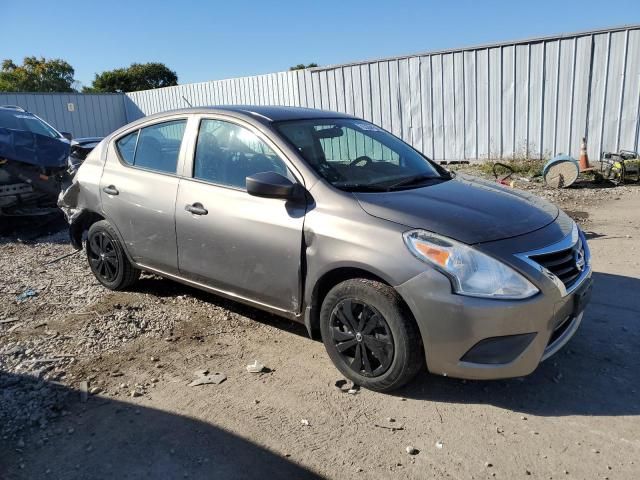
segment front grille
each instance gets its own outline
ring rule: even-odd
[[[585,253],[581,238],[579,238],[575,245],[566,249],[554,252],[531,256],[530,258],[551,272],[560,279],[567,288],[571,286],[579,277],[585,267]]]

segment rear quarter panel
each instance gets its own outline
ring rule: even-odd
[[[108,145],[107,140],[102,140],[87,157],[79,169],[74,180],[79,186],[76,202],[76,209],[81,210],[87,210],[98,213],[102,212],[99,186],[105,162]]]

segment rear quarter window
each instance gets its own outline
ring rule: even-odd
[[[118,152],[120,156],[124,162],[130,165],[134,165],[135,149],[136,145],[139,131],[136,131],[123,137],[116,141],[116,145]]]

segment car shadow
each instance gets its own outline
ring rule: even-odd
[[[87,403],[80,403],[80,393],[75,390],[26,376],[14,375],[0,372],[0,381],[4,399],[21,398],[21,392],[28,392],[29,405],[22,405],[25,409],[38,403],[37,396],[54,394],[66,400],[54,407],[65,413],[44,428],[31,427],[19,432],[17,436],[0,437],[0,477],[6,480],[45,478],[62,479],[142,478],[165,479],[186,478],[195,479],[308,479],[321,477],[288,459],[284,454],[275,453],[215,425],[177,414],[98,396],[89,396]],[[7,404],[2,407],[7,412]]]
[[[28,243],[39,243],[43,242],[59,244],[69,244],[69,238],[67,234],[68,225],[61,211],[56,213],[42,216],[18,217],[0,217],[0,244],[17,243],[15,242]]]
[[[515,379],[488,381],[465,381],[426,374],[421,374],[407,386],[393,393],[401,397],[451,403],[491,404],[507,409],[545,416],[584,415],[640,415],[640,403],[636,400],[640,386],[640,370],[632,366],[640,364],[640,330],[636,327],[640,316],[640,296],[628,292],[640,292],[640,280],[635,278],[595,272],[594,277],[594,294],[580,328],[574,337],[558,354],[544,362],[529,376]],[[301,324],[179,283],[153,276],[141,279],[134,287],[135,291],[161,296],[189,295],[254,320],[303,337],[308,338],[306,328]]]
[[[489,404],[520,412],[544,416],[587,415],[611,416],[640,414],[640,404],[637,400],[640,388],[640,332],[638,325],[640,314],[640,279],[603,273],[594,273],[594,289],[591,303],[587,308],[581,327],[571,341],[557,354],[540,365],[533,374],[523,378],[492,381],[464,381],[432,375],[419,376],[415,381],[394,394],[404,397],[449,403]]]
[[[465,381],[426,374],[419,375],[413,382],[393,394],[401,397],[449,403],[491,404],[512,410],[545,416],[582,415],[640,415],[640,403],[636,401],[640,384],[640,370],[633,366],[640,364],[640,331],[637,326],[640,315],[640,296],[628,292],[640,292],[640,280],[635,278],[595,272],[594,277],[594,294],[580,328],[574,338],[555,356],[542,363],[533,374],[522,378],[492,381]],[[135,287],[137,291],[158,295],[187,294],[255,320],[307,338],[306,328],[300,324],[191,287],[157,277],[143,278]]]

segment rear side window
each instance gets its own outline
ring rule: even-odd
[[[134,166],[162,172],[175,174],[179,152],[186,125],[186,120],[178,120],[176,121],[166,122],[146,127],[119,139],[116,143],[120,155],[125,162]]]

